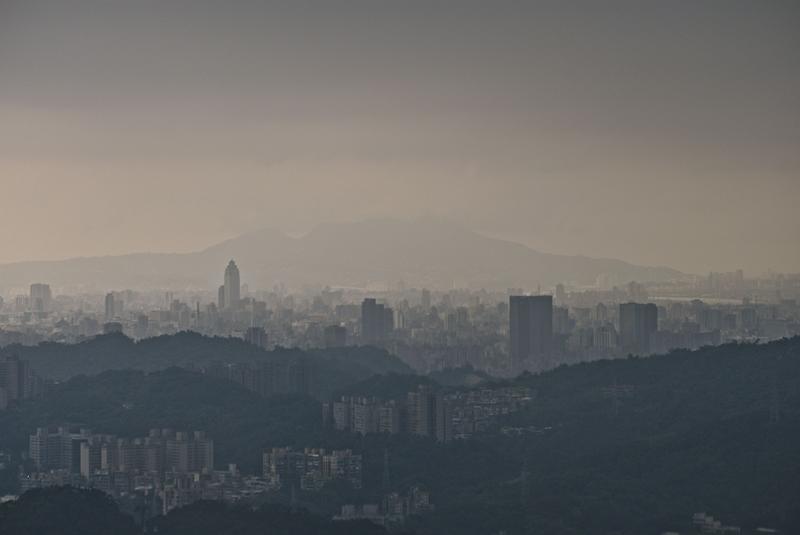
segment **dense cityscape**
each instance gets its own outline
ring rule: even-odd
[[[497,426],[510,415],[535,402],[537,391],[527,386],[486,383],[489,377],[515,377],[521,373],[540,373],[565,364],[654,354],[734,343],[766,343],[800,334],[799,275],[746,280],[741,271],[712,275],[689,286],[670,288],[688,298],[650,296],[666,289],[632,282],[623,288],[569,290],[559,283],[550,294],[509,289],[508,296],[483,291],[397,289],[366,298],[363,291],[325,289],[319,293],[294,295],[279,289],[263,292],[243,287],[237,262],[229,260],[215,301],[204,302],[205,294],[184,295],[166,291],[162,308],[146,294],[130,291],[110,291],[103,297],[54,295],[47,283],[32,283],[29,294],[10,298],[2,308],[4,357],[0,362],[0,409],[13,410],[45,394],[54,384],[38,375],[14,348],[57,343],[82,344],[96,337],[120,336],[143,340],[192,331],[204,336],[235,339],[259,351],[342,349],[357,345],[383,348],[420,376],[462,370],[462,387],[444,390],[434,383],[412,383],[407,392],[401,390],[322,397],[319,411],[322,428],[363,436],[406,434],[441,444],[499,431],[512,436],[547,432],[552,428]],[[356,492],[362,489],[363,456],[352,449],[330,450],[313,443],[297,448],[283,445],[264,448],[260,472],[243,473],[238,465],[243,459],[215,457],[214,438],[202,430],[151,429],[143,438],[99,434],[70,422],[54,421],[30,431],[28,448],[19,467],[18,492],[65,485],[102,490],[144,521],[198,501],[259,502],[280,495],[294,504],[339,482]],[[191,367],[194,372],[236,384],[264,398],[279,395],[322,396],[315,382],[324,381],[325,372],[307,358],[293,357],[283,361],[229,362],[222,359]],[[383,483],[374,503],[342,503],[333,520],[365,520],[394,529],[403,528],[408,516],[426,515],[435,509],[429,491],[417,483],[402,490],[390,486],[388,449],[381,464]],[[692,521],[702,533],[729,533],[735,529],[699,512]],[[603,391],[616,402],[630,394],[630,386],[613,384]],[[5,451],[6,471],[17,452]]]
[[[0,535],[792,535],[800,533],[800,4],[794,0],[633,1],[629,0],[327,0],[323,2],[227,0],[0,0]]]
[[[226,268],[216,298],[207,293],[191,292],[114,290],[102,295],[59,295],[46,283],[32,283],[27,294],[10,295],[0,302],[0,344],[5,345],[50,342],[76,343],[101,333],[121,332],[135,340],[190,330],[209,336],[238,337],[265,349],[280,347],[314,348],[374,345],[386,348],[420,373],[468,365],[496,376],[511,376],[524,370],[543,371],[560,365],[604,358],[669,352],[673,349],[692,349],[729,342],[767,341],[800,334],[800,274],[779,274],[765,278],[746,278],[741,270],[728,273],[714,273],[686,284],[648,285],[635,282],[607,289],[569,288],[562,284],[528,293],[523,289],[511,289],[504,293],[458,289],[446,291],[399,287],[376,294],[362,290],[325,288],[318,292],[291,293],[281,286],[265,292],[240,284],[240,269],[232,259]]]

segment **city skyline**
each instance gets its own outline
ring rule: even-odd
[[[0,532],[4,535],[531,535],[787,535],[800,532],[800,0],[323,0],[0,0]]]

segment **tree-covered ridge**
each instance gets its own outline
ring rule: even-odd
[[[17,500],[0,505],[0,535],[105,535],[109,534],[122,535],[133,535],[141,532],[136,527],[132,517],[122,514],[112,499],[103,492],[96,490],[81,490],[70,487],[35,489],[26,493]]]
[[[458,368],[451,368],[435,371],[429,374],[429,377],[442,385],[455,387],[462,386],[466,387],[471,386],[477,386],[483,383],[491,381],[492,377],[484,372],[476,369],[470,365],[466,365]]]
[[[313,514],[273,505],[266,505],[257,509],[246,507],[233,507],[217,502],[198,502],[189,506],[175,510],[149,523],[144,532],[162,535],[376,535],[387,533],[385,529],[367,521],[335,522]],[[144,531],[135,525],[132,517],[122,514],[112,500],[100,491],[62,487],[30,490],[16,501],[0,505],[0,535],[132,535]]]
[[[495,450],[497,459],[516,465],[516,473],[504,481],[494,468],[485,469],[486,485],[468,501],[444,503],[419,531],[423,533],[457,533],[450,528],[463,520],[465,512],[485,511],[484,520],[492,519],[495,530],[505,529],[512,533],[535,532],[552,533],[658,533],[669,530],[689,532],[693,512],[705,511],[747,530],[766,525],[792,534],[800,524],[800,400],[800,337],[767,344],[733,344],[696,351],[684,351],[648,358],[632,358],[563,367],[545,374],[519,377],[515,382],[536,389],[537,399],[525,410],[508,416],[495,432],[477,440]],[[446,494],[447,483],[434,481],[434,499]]]
[[[261,450],[266,445],[296,444],[303,447],[318,441],[321,428],[320,404],[304,396],[280,396],[265,398],[249,391],[230,381],[178,368],[149,373],[132,370],[107,371],[95,377],[79,376],[52,387],[43,398],[27,403],[18,410],[0,412],[0,448],[16,452],[26,448],[29,434],[37,427],[58,425],[64,423],[88,427],[99,433],[114,434],[123,437],[145,436],[150,428],[166,428],[206,431],[215,440],[216,460],[222,466],[229,462],[239,463],[247,471],[260,472]]]
[[[169,535],[328,535],[379,535],[387,533],[386,529],[366,520],[337,522],[326,519],[303,510],[298,511],[275,505],[265,505],[255,510],[248,507],[233,507],[217,502],[198,502],[183,508],[177,509],[166,516],[156,519],[150,532]]]
[[[435,392],[443,388],[438,383],[428,377],[419,375],[390,373],[383,375],[376,375],[348,386],[335,392],[334,397],[344,396],[373,397],[384,400],[404,400],[408,392],[416,391],[418,387],[422,385],[431,387]]]
[[[536,391],[536,399],[524,410],[504,417],[490,432],[444,445],[409,435],[369,435],[363,437],[321,429],[320,403],[301,397],[262,398],[228,381],[177,368],[158,372],[112,371],[93,377],[78,377],[56,386],[42,399],[0,415],[0,449],[16,452],[25,447],[28,433],[33,426],[66,422],[86,424],[98,431],[134,436],[154,426],[206,430],[216,441],[217,463],[238,462],[245,471],[258,472],[262,447],[269,446],[352,448],[364,454],[364,488],[360,495],[346,497],[376,503],[382,491],[384,451],[388,452],[391,489],[396,490],[419,484],[430,490],[436,512],[413,520],[413,528],[422,535],[507,533],[604,534],[660,533],[671,530],[689,534],[692,513],[704,511],[745,530],[766,525],[793,534],[800,522],[800,337],[767,344],[735,344],[652,357],[612,360],[564,367],[539,375],[527,375],[495,385],[524,385]],[[357,394],[402,392],[421,379],[404,375],[388,375],[360,383]],[[338,504],[333,498],[316,509],[330,515]]]
[[[106,334],[77,344],[43,343],[36,346],[13,345],[0,349],[0,355],[16,355],[28,361],[35,373],[44,378],[62,381],[78,375],[94,375],[110,370],[131,369],[147,371],[155,371],[173,367],[204,369],[220,363],[246,365],[254,367],[269,363],[282,364],[292,360],[303,360],[313,368],[315,378],[314,392],[320,396],[326,396],[333,390],[367,378],[375,374],[394,373],[412,373],[411,369],[398,358],[381,349],[367,346],[305,351],[298,349],[277,348],[270,352],[237,338],[210,337],[187,331],[172,335],[167,335],[135,341],[121,334]]]

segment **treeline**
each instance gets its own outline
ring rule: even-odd
[[[237,338],[209,337],[188,331],[172,335],[167,335],[135,341],[119,333],[101,335],[78,344],[65,344],[48,342],[33,346],[12,345],[0,349],[0,356],[15,355],[28,361],[33,371],[42,378],[62,382],[79,375],[95,375],[111,370],[140,370],[150,372],[175,367],[197,370],[207,369],[220,365],[241,365],[256,368],[271,363],[279,368],[291,361],[302,361],[313,376],[310,393],[319,398],[326,398],[334,391],[377,374],[396,373],[407,374],[413,371],[398,358],[382,349],[368,346],[305,351],[298,349],[277,348],[270,352]]]
[[[769,527],[793,534],[800,526],[800,376],[800,337],[766,344],[732,344],[693,351],[677,351],[667,355],[596,362],[560,368],[545,374],[523,376],[514,381],[537,390],[536,401],[523,411],[507,416],[491,434],[479,437],[474,442],[491,449],[499,462],[495,467],[472,463],[469,468],[484,477],[484,484],[452,501],[449,497],[455,489],[446,476],[432,481],[437,512],[418,526],[419,533],[482,533],[469,525],[488,527],[489,532],[579,534],[691,532],[691,515],[703,511],[752,533],[758,527]],[[516,466],[514,475],[501,471],[508,463]]]
[[[81,490],[69,487],[55,487],[46,489],[37,489],[27,492],[16,501],[0,505],[0,535],[15,535],[133,535],[139,533],[165,535],[378,535],[387,533],[385,529],[367,521],[335,522],[310,513],[267,504],[257,509],[230,506],[217,502],[200,502],[171,511],[168,515],[154,519],[146,525],[144,530],[135,524],[133,518],[122,513],[108,496],[97,490]]]

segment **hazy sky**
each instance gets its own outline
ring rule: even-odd
[[[298,233],[319,223],[379,216],[414,217],[424,214],[444,216],[489,234],[517,240],[544,251],[614,257],[645,264],[662,264],[693,272],[736,269],[800,271],[800,4],[796,1],[527,2],[347,1],[293,2],[129,0],[0,1],[0,262],[137,251],[190,251],[247,230],[268,226]]]

